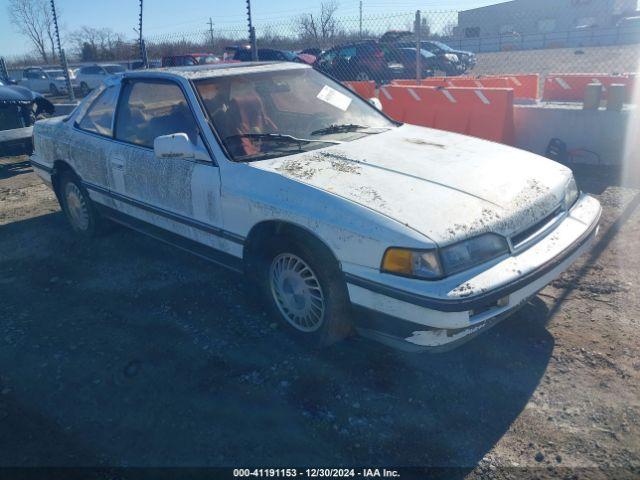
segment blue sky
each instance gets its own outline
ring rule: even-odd
[[[211,15],[215,28],[226,29],[245,26],[245,0],[145,0],[145,35],[150,36],[207,29],[206,23]],[[135,36],[133,29],[137,22],[138,0],[57,0],[58,8],[61,12],[63,32],[72,31],[84,25],[95,27],[107,27],[131,37]],[[500,2],[496,0],[457,0],[453,1],[439,0],[363,0],[364,16],[373,15],[390,15],[418,10],[437,11],[471,8]],[[300,14],[318,10],[321,0],[252,0],[252,13],[257,24],[280,23]],[[29,52],[32,48],[27,39],[16,32],[14,28],[9,22],[7,12],[8,0],[0,0],[0,55],[9,57]],[[358,0],[338,0],[339,14],[344,17],[358,17]]]

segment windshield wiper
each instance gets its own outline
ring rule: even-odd
[[[333,124],[328,126],[311,132],[310,135],[320,135],[336,133],[349,132],[370,128],[371,127],[354,124]]]
[[[338,144],[341,142],[335,141],[320,140],[299,138],[290,135],[273,133],[245,133],[243,134],[238,134],[225,137],[225,140],[233,139],[252,138],[264,140],[272,140],[278,142],[293,144],[297,144],[301,148],[302,144],[311,143],[318,143],[318,142],[334,144]]]

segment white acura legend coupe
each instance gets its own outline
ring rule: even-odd
[[[305,65],[294,63],[242,63],[137,71],[110,78],[85,99],[71,115],[36,122],[32,166],[54,190],[74,232],[87,237],[97,234],[104,220],[113,220],[248,275],[273,315],[285,322],[294,334],[313,345],[327,345],[353,332],[410,351],[439,351],[459,344],[504,319],[566,269],[587,247],[596,234],[601,210],[598,201],[578,190],[570,169],[531,153],[466,136],[394,122],[369,103],[330,78]]]

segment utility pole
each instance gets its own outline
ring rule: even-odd
[[[213,53],[214,47],[214,43],[213,24],[212,19],[210,16],[208,24],[209,26],[210,39],[211,45],[211,50]]]
[[[4,57],[0,57],[0,79],[2,79],[8,82],[9,81],[9,77]]]
[[[363,5],[362,0],[360,0],[359,3],[359,37],[361,41],[362,39],[362,21],[363,9]]]
[[[51,0],[52,17],[53,19],[55,33],[59,56],[68,92],[69,99],[71,102],[75,102],[75,95],[71,81],[67,62],[66,57],[64,50],[62,50],[57,19],[57,16],[55,4],[55,0]]]
[[[143,37],[143,0],[139,0],[139,4],[140,8],[139,13],[139,23],[138,27],[139,39],[139,44],[140,56],[142,63],[142,68],[148,68],[148,61],[146,47]]]
[[[257,41],[256,40],[255,29],[252,24],[251,9],[251,0],[246,0],[247,10],[247,15],[249,35],[249,40],[251,48],[251,55],[252,61],[258,61]]]

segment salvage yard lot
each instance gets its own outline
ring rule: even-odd
[[[0,158],[0,464],[20,466],[132,465],[139,466],[248,466],[334,465],[397,466],[426,465],[463,467],[455,476],[483,477],[499,466],[524,468],[544,478],[568,467],[605,467],[581,472],[582,479],[614,474],[621,479],[640,469],[640,308],[639,283],[640,194],[637,188],[621,187],[616,172],[584,167],[575,170],[579,184],[602,202],[604,213],[600,235],[592,250],[512,318],[457,350],[441,355],[404,354],[356,337],[316,353],[303,350],[261,311],[241,277],[132,231],[118,228],[87,245],[70,233],[53,195],[32,172],[26,157]]]

